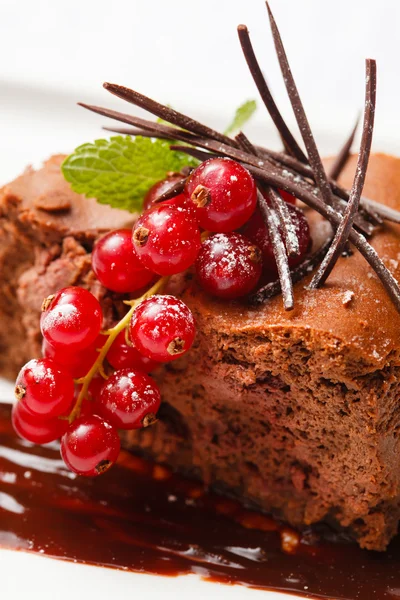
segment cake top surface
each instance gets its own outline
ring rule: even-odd
[[[354,349],[354,353],[367,362],[370,370],[381,368],[389,359],[398,362],[400,341],[400,316],[374,272],[356,249],[352,255],[338,260],[330,277],[323,287],[314,290],[304,289],[312,276],[306,278],[295,285],[295,307],[290,313],[283,309],[281,296],[277,296],[254,308],[250,308],[241,303],[228,303],[213,299],[198,289],[190,302],[209,322],[210,326],[231,335],[238,335],[245,332],[262,334],[271,328],[284,332],[290,329],[309,330],[312,339],[320,339],[320,344],[330,344],[338,342]],[[396,209],[400,209],[400,159],[382,154],[373,154],[371,158],[365,186],[365,196]],[[400,276],[400,229],[398,225],[385,223],[383,227],[372,236],[371,244],[395,276]],[[329,226],[314,211],[305,209],[311,228],[314,245],[321,244],[329,233]],[[356,165],[356,157],[352,155],[339,180],[345,186],[351,185]],[[328,167],[332,160],[328,159],[324,162]]]

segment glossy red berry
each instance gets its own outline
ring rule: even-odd
[[[254,289],[260,279],[262,268],[261,250],[242,235],[237,233],[218,233],[204,241],[195,265],[197,277],[201,285],[206,291],[215,296],[228,299],[232,299],[244,296]]]
[[[173,296],[165,295],[155,295],[140,303],[134,312],[130,324],[129,332],[130,338],[139,352],[152,359],[161,362],[168,362],[177,358],[190,349],[194,340],[195,332],[195,325],[194,318],[189,308],[180,300]]]
[[[147,285],[154,278],[154,274],[143,266],[136,253],[132,240],[132,233],[130,229],[119,229],[108,233],[97,242],[93,250],[92,257],[92,268],[97,278],[103,286],[110,290],[120,293],[128,293],[133,292]]]
[[[137,222],[133,229],[133,242],[137,253],[144,267],[160,275],[172,275],[180,272],[192,265],[196,258],[201,244],[200,231],[196,222],[191,218],[190,213],[181,207],[162,203],[142,215]]]
[[[18,402],[13,406],[12,413],[12,421],[13,427],[17,435],[30,442],[36,444],[45,444],[54,441],[62,436],[68,428],[68,421],[55,417],[48,419],[33,414],[25,408],[22,402]]]
[[[71,424],[62,438],[61,443],[61,454],[64,461],[68,468],[79,475],[89,476],[93,477],[101,474],[108,470],[116,461],[118,457],[120,449],[120,441],[117,430],[110,424],[101,417],[96,415],[92,415],[87,417],[82,417],[78,419]]]
[[[185,192],[197,208],[196,213],[200,226],[206,230],[214,232],[230,232],[239,228],[250,218],[256,208],[257,191],[255,181],[249,172],[238,163],[230,159],[222,158],[213,158],[204,162],[192,172],[186,184]]]
[[[157,199],[163,194],[171,190],[173,186],[177,183],[182,180],[183,176],[179,173],[175,173],[156,183],[149,189],[144,198],[143,205],[143,212],[147,211],[148,209],[152,207]]]
[[[106,340],[106,336],[98,335],[94,342],[82,350],[69,350],[69,347],[62,347],[60,346],[54,347],[44,338],[42,345],[42,353],[43,357],[51,359],[65,370],[69,372],[74,379],[84,377],[93,365],[98,355],[98,351],[104,344]]]
[[[87,348],[96,338],[100,332],[102,321],[102,311],[98,301],[88,290],[78,287],[68,287],[57,292],[54,296],[50,296],[44,301],[40,324],[42,333],[46,340],[55,347],[62,346],[68,347],[68,350]]]
[[[124,330],[119,333],[107,354],[107,360],[114,369],[130,368],[139,370],[149,374],[161,364],[141,354],[130,342],[128,343],[126,339],[126,332]]]
[[[15,392],[16,399],[24,405],[24,407],[32,413],[46,418],[55,417],[63,414],[71,405],[74,395],[74,383],[71,375],[50,359],[43,358],[30,360],[20,371],[16,379]]]
[[[118,428],[129,430],[148,426],[153,423],[161,402],[161,395],[156,382],[143,372],[130,369],[122,369],[114,372],[103,385],[98,402],[99,410],[104,418]]]
[[[257,209],[252,217],[242,230],[244,235],[260,248],[262,255],[264,272],[271,275],[271,277],[276,276],[277,270],[272,245],[267,228],[261,214]],[[310,229],[306,218],[303,212],[297,207],[288,204],[288,208],[291,216],[292,222],[295,226],[298,239],[300,252],[298,256],[289,258],[289,264],[292,268],[302,261],[308,250],[310,243]]]
[[[88,389],[88,396],[90,401],[96,401],[99,397],[103,386],[105,381],[101,375],[94,376],[90,383]]]

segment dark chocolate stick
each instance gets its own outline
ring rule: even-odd
[[[287,151],[302,162],[307,163],[307,158],[290,131],[279,110],[273,98],[255,55],[247,27],[244,25],[238,25],[238,34],[244,56],[254,81],[262,99],[281,137]]]
[[[293,288],[286,250],[283,240],[279,231],[279,219],[276,211],[267,202],[263,195],[258,190],[258,205],[264,220],[267,225],[272,244],[273,251],[278,271],[279,279],[282,293],[284,309],[287,311],[293,310],[294,306],[294,301]],[[270,200],[270,192],[271,188],[267,186],[266,192]]]
[[[329,177],[334,180],[337,180],[342,172],[347,163],[350,156],[351,150],[358,127],[359,123],[360,117],[358,116],[355,124],[349,136],[342,147],[335,160],[329,170]]]
[[[334,204],[333,194],[320,157],[309,123],[293,77],[280,34],[268,3],[266,2],[273,38],[278,59],[288,94],[307,152],[310,165],[314,173],[316,183],[325,202],[330,205]]]
[[[324,257],[329,248],[331,243],[331,239],[329,239],[316,251],[312,254],[308,256],[296,267],[290,271],[293,284],[297,283],[311,273],[318,265]],[[267,284],[249,296],[249,304],[256,306],[262,304],[268,299],[277,295],[281,292],[281,285],[279,279]]]
[[[365,106],[362,138],[358,158],[355,176],[350,194],[350,198],[345,211],[341,222],[337,230],[330,248],[324,259],[319,267],[310,284],[310,289],[315,289],[324,283],[328,277],[336,263],[346,244],[358,209],[367,171],[373,135],[375,110],[376,104],[376,61],[369,59],[366,62],[366,83]]]
[[[120,98],[130,103],[140,107],[160,118],[170,123],[203,137],[207,137],[229,145],[236,145],[229,137],[222,134],[183,114],[157,102],[135,91],[120,85],[105,82],[103,86],[106,90]]]
[[[280,224],[280,230],[284,239],[287,255],[290,257],[298,256],[300,249],[296,229],[292,221],[290,213],[287,204],[283,199],[279,193],[272,188],[269,189],[269,197],[273,208],[276,212],[278,216]],[[241,148],[242,147],[245,151],[257,156],[257,151],[251,142],[243,132],[240,132],[235,138]]]
[[[290,179],[282,177],[276,173],[245,164],[248,169],[254,176],[268,184],[286,191],[292,194],[326,218],[334,227],[339,227],[342,216],[331,207],[323,202],[313,191],[312,186],[303,185],[299,186]],[[400,312],[400,288],[397,281],[386,267],[375,250],[367,241],[365,237],[353,228],[352,228],[349,235],[349,240],[360,252],[371,266],[376,273],[396,307],[397,311]]]
[[[154,200],[153,204],[159,203],[170,199],[182,193],[184,189],[187,178],[188,177],[183,177],[182,179],[178,181],[168,190],[159,196]]]

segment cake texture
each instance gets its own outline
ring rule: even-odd
[[[198,320],[196,344],[185,357],[160,369],[155,375],[161,387],[163,402],[158,421],[152,428],[122,434],[125,446],[195,477],[216,488],[264,510],[273,512],[295,526],[302,527],[324,520],[346,529],[363,547],[382,551],[396,532],[400,514],[399,428],[400,348],[400,317],[377,277],[356,250],[351,256],[340,258],[325,287],[311,291],[305,289],[307,278],[295,285],[295,309],[285,313],[280,295],[252,309],[242,303],[213,300],[189,280],[182,297]],[[0,192],[1,316],[10,326],[0,334],[0,371],[11,377],[26,360],[40,353],[39,313],[43,297],[66,285],[82,285],[92,290],[102,302],[108,323],[116,317],[115,298],[97,284],[90,269],[90,251],[94,241],[103,231],[133,222],[133,215],[101,206],[72,193],[59,172],[61,157],[54,157],[38,172],[30,170]],[[400,210],[400,160],[383,155],[372,155],[364,195]],[[371,242],[395,277],[400,277],[400,227],[387,223],[372,236]],[[315,247],[326,239],[330,226],[315,213],[306,209]],[[350,187],[357,161],[353,156],[342,175],[341,184]]]

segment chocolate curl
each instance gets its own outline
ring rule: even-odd
[[[298,256],[300,251],[296,229],[292,221],[290,213],[287,204],[283,199],[279,193],[272,188],[269,188],[269,197],[272,207],[276,212],[278,216],[280,224],[280,228],[285,244],[287,255],[290,257]],[[243,132],[240,132],[235,138],[238,143],[244,150],[257,156],[257,152],[254,146]]]
[[[235,145],[233,141],[228,137],[207,126],[165,105],[159,103],[134,90],[119,85],[105,82],[103,86],[106,90],[118,97],[145,110],[166,121],[179,127],[192,132],[200,136],[213,139],[229,145]]]
[[[273,251],[278,271],[279,279],[282,293],[284,309],[287,311],[293,310],[294,306],[294,301],[293,286],[291,276],[285,245],[279,231],[279,219],[277,213],[267,202],[263,195],[258,190],[258,205],[264,220],[267,225],[272,244]],[[271,199],[270,193],[271,188],[267,187],[266,192],[270,201]]]
[[[347,163],[350,156],[351,150],[358,127],[359,123],[360,117],[358,116],[355,124],[349,136],[346,140],[340,151],[337,156],[329,171],[329,177],[333,180],[337,180],[342,172]]]
[[[278,28],[268,3],[266,1],[266,6],[268,11],[271,27],[272,34],[278,59],[288,94],[307,152],[310,165],[314,173],[316,183],[321,193],[323,200],[331,206],[334,202],[332,191],[325,172],[307,117],[294,80],[282,41]]]
[[[312,272],[318,265],[324,257],[330,246],[332,239],[329,239],[316,251],[312,254],[308,256],[298,265],[294,269],[290,271],[292,283],[294,284],[300,281]],[[264,303],[268,299],[273,297],[281,293],[281,284],[279,279],[267,284],[249,296],[248,300],[250,305],[256,306]]]
[[[355,176],[350,194],[350,198],[340,224],[337,230],[331,246],[323,261],[319,267],[310,284],[310,289],[315,289],[324,283],[328,277],[336,263],[346,244],[353,225],[354,219],[357,213],[367,171],[373,135],[375,110],[376,104],[376,61],[369,59],[366,62],[366,86],[365,105],[363,131]]]
[[[239,25],[237,30],[243,53],[251,74],[263,101],[279,133],[287,151],[303,163],[307,163],[307,158],[290,131],[279,110],[273,98],[255,55],[248,30],[245,25]]]

